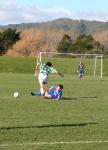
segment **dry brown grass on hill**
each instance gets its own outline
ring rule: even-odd
[[[108,48],[108,31],[103,31],[95,33],[94,32],[93,36],[96,41],[98,41],[103,45],[104,45],[105,48]]]
[[[34,56],[40,51],[55,51],[57,46],[59,42],[63,36],[64,35],[64,31],[63,30],[47,29],[45,30],[41,29],[37,29],[33,28],[28,30],[23,30],[21,36],[21,40],[17,42],[16,43],[12,48],[8,50],[6,55],[11,56]]]

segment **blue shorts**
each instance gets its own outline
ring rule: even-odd
[[[55,99],[58,97],[55,95],[54,96],[54,91],[50,90],[49,92],[48,90],[48,94],[52,97],[50,98]]]
[[[80,70],[79,74],[82,75],[84,75],[84,70]]]

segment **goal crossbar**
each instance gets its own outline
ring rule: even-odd
[[[79,56],[95,56],[102,57],[104,55],[100,54],[85,54],[87,53],[83,54],[73,53],[64,53],[52,52],[40,52],[40,55],[45,54],[55,54],[56,55],[57,54],[64,55],[62,54],[66,55]]]

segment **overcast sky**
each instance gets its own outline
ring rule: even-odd
[[[108,0],[0,0],[0,25],[14,24],[19,23],[30,23],[37,22],[50,21],[59,18],[68,18],[77,20],[81,19],[90,20],[104,21],[108,21]]]

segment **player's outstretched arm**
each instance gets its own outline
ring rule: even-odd
[[[64,75],[59,72],[58,71],[58,75],[62,77],[64,77]]]
[[[53,86],[49,88],[49,90],[53,90],[54,86]]]

